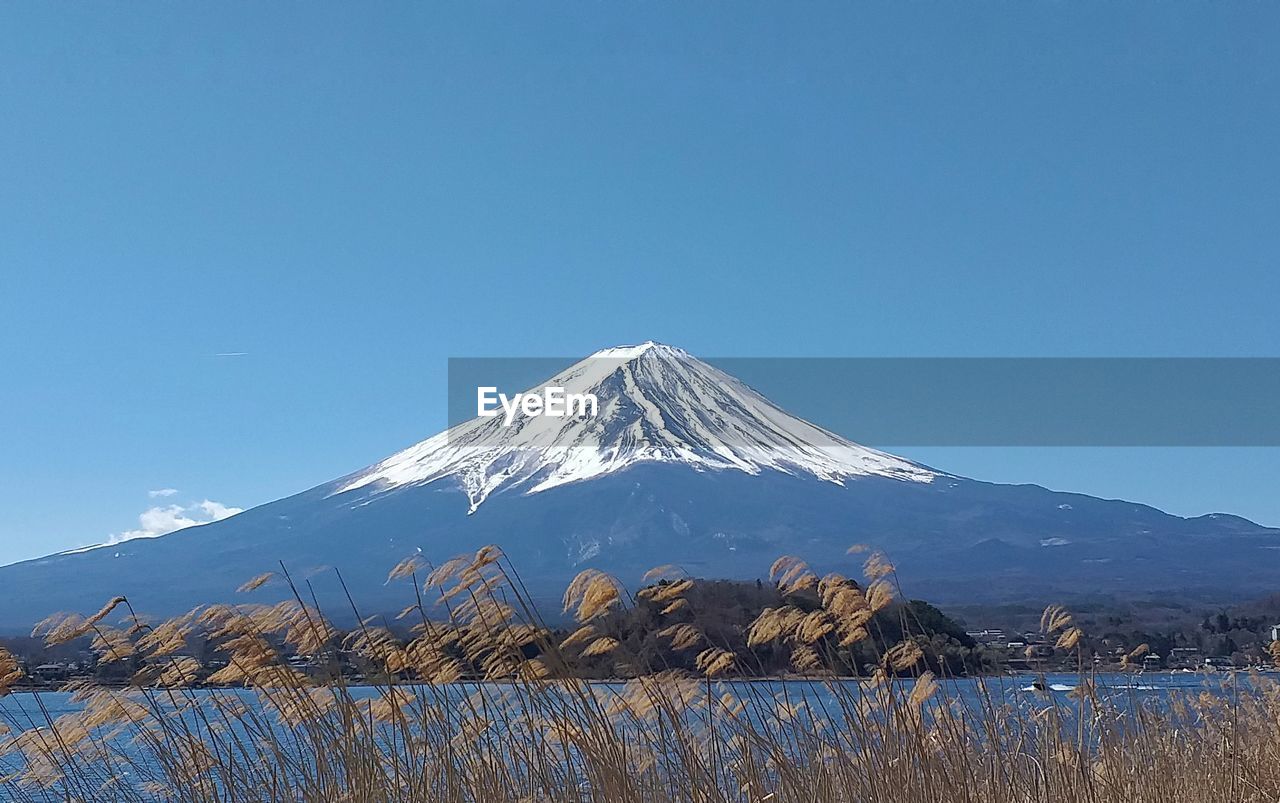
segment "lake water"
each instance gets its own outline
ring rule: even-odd
[[[1216,694],[1229,694],[1235,688],[1248,688],[1250,681],[1248,674],[1219,672],[1209,674],[1183,673],[1129,674],[1105,673],[1092,676],[1100,696],[1122,707],[1129,701],[1165,698],[1175,693],[1209,691]],[[1079,681],[1077,674],[1017,675],[939,680],[943,694],[954,699],[977,699],[984,693],[999,701],[1068,700]],[[0,719],[11,727],[26,722],[41,724],[46,714],[52,718],[78,710],[79,706],[68,692],[39,692],[19,692],[0,699]],[[745,700],[786,695],[818,702],[831,695],[825,684],[832,681],[779,680],[717,681],[717,693],[725,691]],[[456,683],[447,687],[446,695],[461,699],[481,690],[504,691],[505,684]],[[239,696],[247,702],[257,702],[253,690],[196,690],[182,692],[197,698],[212,694]],[[375,686],[349,688],[352,697],[358,700],[377,698],[381,692]],[[602,694],[622,690],[624,683],[599,682],[591,684]],[[835,681],[853,688],[859,680]]]
[[[1081,704],[1072,693],[1080,679],[1074,674],[1002,676],[940,681],[941,693],[934,701],[955,701],[975,709],[987,699],[1026,711],[1054,706],[1071,721]],[[1244,673],[1104,675],[1092,676],[1099,697],[1120,711],[1150,702],[1158,706],[1178,693],[1231,695],[1248,689],[1253,679]],[[832,681],[764,680],[716,682],[716,695],[727,692],[743,702],[745,716],[768,727],[767,720],[777,701],[801,704],[817,719],[825,709],[839,715],[840,707],[830,684],[843,685],[846,691],[857,693],[860,681]],[[21,692],[0,699],[0,721],[14,731],[45,724],[45,720],[76,712],[81,706],[67,692]],[[462,683],[422,689],[436,700],[459,701],[457,706],[435,706],[455,710],[460,720],[468,707],[461,702],[478,692],[496,699],[508,699],[514,687],[500,683],[484,684]],[[260,706],[256,691],[245,689],[180,691],[181,698],[197,702],[217,694],[222,699],[235,698],[250,706]],[[0,755],[0,777],[21,768],[19,755]],[[377,687],[352,687],[348,691],[356,700],[377,698],[382,693]],[[604,698],[623,690],[623,683],[595,683],[591,687]],[[178,716],[198,726],[197,716],[189,711]],[[456,732],[453,722],[437,729],[451,736]],[[121,751],[135,757],[134,749],[121,742]],[[198,707],[213,710],[212,703]],[[0,782],[0,798],[5,794]],[[912,681],[898,681],[907,686]],[[810,718],[807,712],[800,719]]]

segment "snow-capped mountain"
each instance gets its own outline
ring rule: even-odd
[[[553,601],[573,574],[588,566],[608,570],[630,585],[654,565],[676,563],[702,577],[759,578],[779,554],[800,554],[818,568],[857,574],[860,558],[845,553],[851,543],[868,543],[890,553],[910,594],[938,601],[1062,601],[1070,596],[1178,591],[1216,600],[1274,591],[1280,532],[1224,513],[1185,519],[1136,503],[1055,492],[1031,485],[996,485],[947,474],[857,444],[788,414],[736,379],[676,348],[649,343],[600,351],[539,385],[596,397],[595,415],[476,417],[344,478],[212,523],[157,537],[57,555],[0,568],[0,632],[21,628],[56,610],[93,611],[114,595],[127,594],[136,609],[164,615],[200,604],[237,599],[233,591],[246,579],[284,564],[331,611],[347,610],[334,570],[338,568],[365,613],[403,608],[405,589],[385,583],[388,569],[413,551],[438,561],[489,543],[500,544],[535,595]],[[285,588],[256,591],[258,601],[288,594]]]
[[[560,387],[568,394],[592,394],[598,401],[597,414],[586,418],[516,417],[508,424],[502,417],[474,418],[407,449],[341,483],[335,495],[367,488],[385,490],[446,480],[455,481],[466,494],[473,512],[489,495],[505,488],[533,493],[622,471],[641,463],[676,463],[702,471],[740,471],[751,475],[771,470],[842,484],[850,478],[878,476],[917,482],[931,482],[937,473],[903,459],[863,447],[788,414],[739,381],[676,347],[651,342],[601,350],[548,380],[543,387]]]

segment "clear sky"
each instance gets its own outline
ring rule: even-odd
[[[1280,155],[1280,9],[1265,3],[640,3],[119,4],[7,3],[0,11],[0,563],[262,503],[360,468],[443,427],[448,356],[585,354],[607,345],[655,339],[706,355],[1280,356]],[[1226,509],[1280,526],[1280,457],[1268,449],[910,449],[906,455],[965,475],[1136,499],[1187,515]]]

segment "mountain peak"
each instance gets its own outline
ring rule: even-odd
[[[592,354],[588,359],[633,359],[653,350],[674,354],[688,356],[687,352],[677,348],[651,340],[635,345],[621,345],[602,349]]]
[[[676,347],[649,341],[642,344],[601,349],[527,392],[536,394],[552,386],[574,394],[592,394],[598,401],[595,415],[575,417],[476,417],[336,483],[335,495],[360,490],[375,494],[402,486],[451,481],[466,492],[472,511],[498,490],[518,489],[529,494],[619,471],[641,463],[683,464],[697,471],[738,471],[753,475],[769,470],[841,484],[854,477],[875,476],[929,483],[937,473],[903,459],[863,447],[785,412],[734,377]]]

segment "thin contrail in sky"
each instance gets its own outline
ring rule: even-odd
[[[249,352],[223,352],[221,353],[216,353],[212,356],[219,357],[232,357],[247,356]]]

